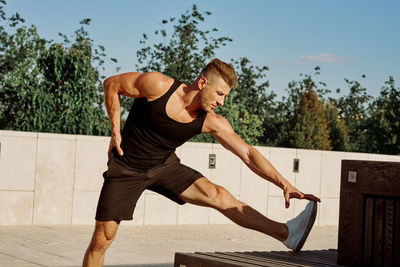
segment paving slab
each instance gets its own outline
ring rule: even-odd
[[[195,225],[173,226],[124,226],[122,222],[114,242],[106,253],[105,266],[124,267],[172,267],[174,259],[175,252],[209,252],[284,251],[288,251],[284,245],[274,239],[263,234],[234,225]],[[0,266],[81,266],[83,256],[91,237],[93,230],[93,226],[0,226]],[[337,249],[338,228],[334,226],[315,226],[303,248],[305,250]]]

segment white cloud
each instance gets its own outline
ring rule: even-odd
[[[282,65],[303,65],[309,63],[343,63],[341,64],[356,60],[353,56],[343,56],[335,55],[327,53],[321,53],[317,54],[307,55],[294,60],[284,60],[270,61],[271,64]]]
[[[327,63],[344,63],[350,60],[354,59],[354,57],[350,56],[339,56],[327,53],[319,53],[321,54],[310,55],[304,56],[300,58],[301,61],[308,62]]]
[[[305,64],[303,63],[299,60],[276,60],[268,62],[273,65],[298,65]]]

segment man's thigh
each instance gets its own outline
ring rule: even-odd
[[[178,196],[184,201],[193,204],[197,205],[210,207],[219,208],[221,201],[233,201],[234,197],[224,188],[211,182],[207,178],[203,177],[197,180],[188,188],[181,194]]]
[[[201,173],[185,165],[178,162],[173,162],[173,163],[160,166],[150,170],[149,171],[150,176],[149,185],[145,188],[158,193],[181,205],[186,203],[179,196],[185,191],[194,183],[199,179],[203,177]]]

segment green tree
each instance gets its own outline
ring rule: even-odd
[[[213,13],[207,11],[201,14],[194,3],[191,12],[187,11],[181,15],[179,19],[173,18],[162,20],[163,29],[155,31],[153,36],[162,38],[160,42],[144,47],[137,51],[137,56],[140,68],[138,70],[143,72],[154,71],[160,71],[178,79],[184,81],[194,81],[198,73],[215,55],[215,50],[220,47],[232,41],[232,39],[224,36],[220,37],[216,37],[212,34],[218,31],[216,28],[204,31],[199,28],[199,24],[205,20],[205,16],[209,16]],[[149,39],[147,35],[143,33],[142,45],[146,45]],[[175,24],[169,27],[175,20]]]
[[[95,47],[84,26],[89,24],[90,20],[86,19],[81,22],[82,27],[75,31],[74,40],[70,41],[66,35],[60,34],[64,39],[62,43],[47,41],[39,36],[35,26],[27,27],[21,24],[25,21],[17,14],[7,18],[3,8],[6,3],[4,0],[0,0],[0,21],[4,26],[0,26],[0,129],[49,132],[58,133],[105,135],[109,133],[108,121],[103,108],[103,103],[101,79],[99,72],[106,57],[103,46]]]
[[[329,138],[329,134],[328,123],[325,114],[324,104],[319,99],[313,88],[308,86],[301,98],[298,107],[295,109],[293,118],[294,126],[290,134],[292,147],[308,149],[323,150],[331,150],[331,146]]]
[[[330,150],[331,148],[329,137],[329,131],[327,118],[325,114],[324,101],[323,97],[331,91],[326,88],[325,82],[316,82],[312,75],[306,74],[307,75],[300,74],[303,79],[299,81],[293,81],[289,83],[287,91],[289,96],[283,98],[282,104],[280,104],[281,113],[279,122],[281,126],[280,140],[276,143],[281,146],[311,149],[325,149]],[[320,67],[314,67],[314,76],[320,75]]]
[[[329,138],[331,141],[332,150],[337,151],[350,151],[350,146],[349,142],[348,129],[343,118],[340,117],[339,112],[334,101],[328,101],[325,106],[325,114],[328,124],[329,134]]]
[[[379,97],[371,104],[371,115],[369,119],[367,134],[369,142],[369,152],[387,154],[400,155],[400,87],[396,87],[394,77],[390,76],[388,81],[385,82],[385,86],[382,87]]]
[[[349,131],[349,135],[350,151],[357,152],[368,152],[370,143],[367,136],[368,120],[368,113],[367,109],[369,105],[372,98],[367,92],[366,88],[362,86],[360,82],[356,81],[351,81],[345,78],[345,81],[348,85],[350,87],[349,94],[341,97],[337,100],[337,105],[339,112],[340,117],[344,119]],[[364,74],[362,78],[365,78]]]
[[[41,77],[40,71],[36,63],[41,54],[46,48],[46,41],[38,36],[36,26],[25,27],[27,26],[19,26],[25,21],[17,13],[8,18],[3,9],[6,2],[2,0],[0,2],[0,102],[0,129],[23,130],[32,130],[30,121],[33,117],[30,111],[33,105],[32,100],[40,98],[39,86]]]
[[[282,101],[271,101],[270,105],[268,105],[268,110],[264,116],[263,125],[263,135],[260,143],[267,146],[274,146],[272,147],[281,146],[287,146],[287,142],[289,134],[288,129],[289,131],[289,120],[286,103]]]
[[[81,26],[75,33],[73,41],[69,40],[67,36],[63,35],[63,43],[51,43],[50,47],[43,53],[38,63],[43,75],[42,89],[52,102],[46,104],[47,110],[45,123],[42,127],[52,132],[95,135],[107,135],[110,133],[108,120],[103,109],[103,99],[101,77],[99,72],[99,68],[104,62],[104,47],[100,46],[99,50],[95,49],[93,43],[84,27],[85,25],[89,25],[90,20],[86,19],[80,22]]]

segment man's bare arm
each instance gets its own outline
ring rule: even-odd
[[[156,98],[161,94],[165,87],[170,83],[169,78],[159,73],[154,72],[152,73],[143,73],[131,72],[109,77],[104,81],[103,85],[105,105],[111,124],[111,139],[108,154],[109,155],[114,146],[116,147],[118,154],[123,155],[123,152],[120,146],[121,142],[121,126],[120,95],[135,98],[142,97],[146,97],[151,100],[151,99]]]
[[[136,97],[140,96],[139,90],[135,86],[136,80],[142,73],[127,73],[124,74],[113,76],[106,79],[103,84],[105,106],[107,111],[108,116],[110,120],[111,126],[111,137],[110,144],[108,152],[109,157],[112,150],[114,146],[117,150],[118,154],[122,156],[123,152],[120,146],[121,142],[121,126],[120,95],[122,94],[127,96]]]
[[[303,198],[315,201],[320,201],[317,197],[307,194],[303,194],[287,181],[274,167],[258,150],[244,142],[239,135],[236,134],[227,120],[221,116],[217,115],[213,113],[209,113],[204,126],[204,132],[208,132],[214,136],[223,146],[235,154],[255,173],[264,179],[273,183],[283,190],[286,204],[286,207],[289,207],[289,199],[293,197],[298,198]]]
[[[244,142],[237,133],[235,133],[228,121],[221,116],[211,113],[207,116],[206,125],[204,126],[210,126],[210,132],[222,145],[240,158],[250,169],[263,178],[273,183],[282,189],[290,183],[286,180],[258,150]]]

